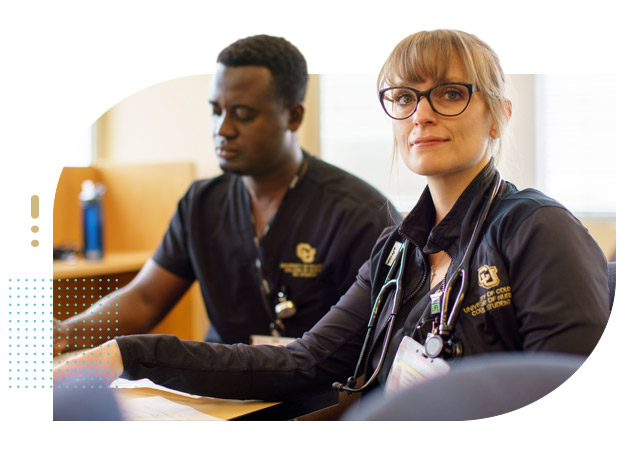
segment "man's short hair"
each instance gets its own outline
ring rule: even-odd
[[[304,100],[308,76],[306,61],[304,57],[298,49],[284,38],[265,35],[257,35],[241,39],[236,41],[221,51],[217,58],[217,62],[229,67],[250,66],[260,66],[268,68],[272,74],[275,86],[275,95],[287,106]]]

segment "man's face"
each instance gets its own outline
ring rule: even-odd
[[[283,106],[280,99],[274,97],[272,73],[266,67],[252,66],[228,67],[218,63],[216,74],[213,78],[210,89],[209,100],[212,110],[212,129],[215,148],[222,170],[245,175],[256,175],[268,173],[280,165],[290,153],[290,135],[298,127],[291,124],[289,109]]]

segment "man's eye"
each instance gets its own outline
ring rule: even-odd
[[[236,118],[237,119],[241,121],[246,121],[250,120],[254,118],[254,114],[253,111],[248,108],[239,107],[239,108],[234,108],[233,113]]]
[[[221,116],[222,114],[222,109],[219,107],[215,105],[213,105],[212,108],[212,115],[215,116]]]

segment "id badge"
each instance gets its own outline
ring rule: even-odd
[[[283,346],[295,341],[297,338],[283,337],[279,336],[259,335],[250,335],[250,341],[251,345],[274,345],[278,346],[281,345]]]
[[[450,370],[450,366],[446,361],[441,358],[431,358],[427,357],[423,345],[406,335],[401,341],[385,385],[385,392],[389,394],[405,389],[428,380],[434,378],[447,374]]]

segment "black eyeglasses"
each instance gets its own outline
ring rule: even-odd
[[[478,91],[472,84],[462,83],[443,83],[425,91],[419,91],[413,88],[404,86],[395,86],[379,90],[379,99],[382,106],[386,113],[392,118],[398,120],[406,119],[414,114],[421,99],[426,97],[433,111],[443,116],[453,117],[463,113],[469,104],[473,92]]]

